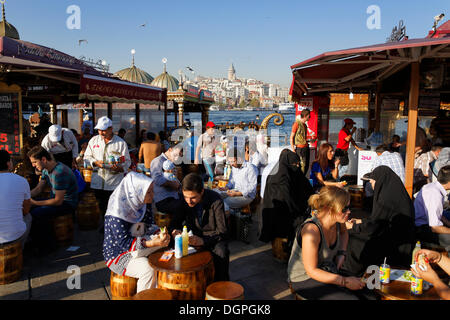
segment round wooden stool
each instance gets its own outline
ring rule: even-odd
[[[53,228],[58,245],[63,246],[65,246],[71,244],[73,240],[73,221],[72,214],[67,214],[65,215],[59,216],[53,219]]]
[[[171,221],[171,216],[168,214],[157,211],[154,214],[154,218],[155,224],[161,228],[164,227],[168,227]]]
[[[136,295],[137,289],[137,281],[138,279],[126,276],[122,276],[115,273],[111,271],[110,284],[111,292],[112,296],[112,300],[132,300],[134,295]]]
[[[22,270],[23,265],[23,261],[22,246],[20,241],[15,241],[15,242],[3,245],[0,245],[0,285],[12,283],[16,281],[20,278]]]
[[[287,243],[288,239],[286,238],[275,238],[272,242],[272,252],[274,257],[279,260],[283,262],[287,262],[288,261],[290,256],[290,252],[288,252]]]
[[[93,230],[98,228],[101,214],[95,194],[92,192],[86,192],[79,203],[77,209],[77,220],[78,226],[80,230]]]
[[[133,298],[133,300],[173,300],[171,292],[168,290],[157,288],[154,288],[150,289],[144,290],[136,294]]]
[[[206,295],[205,300],[244,300],[244,288],[239,284],[234,282],[228,281],[218,281],[220,282],[215,282],[209,285],[206,290]]]
[[[364,202],[364,188],[363,186],[355,185],[350,185],[348,188],[348,192],[350,193],[351,199],[351,207],[356,208],[363,208]]]

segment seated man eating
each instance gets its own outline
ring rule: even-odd
[[[254,165],[246,161],[236,153],[236,149],[229,149],[227,160],[232,168],[231,174],[228,182],[225,188],[218,188],[222,191],[227,191],[226,196],[227,196],[224,200],[226,212],[231,208],[236,209],[244,207],[252,202],[256,195],[258,171]]]
[[[218,193],[212,190],[204,189],[204,184],[201,176],[195,173],[190,173],[182,180],[182,191],[185,207],[181,210],[177,211],[171,222],[169,229],[171,231],[173,238],[181,232],[183,226],[187,226],[188,230],[192,230],[193,236],[189,236],[189,245],[196,247],[201,247],[211,251],[215,269],[215,274],[214,281],[229,281],[229,261],[228,234],[223,201]]]

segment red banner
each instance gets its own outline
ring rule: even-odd
[[[164,102],[166,99],[166,91],[161,88],[153,87],[141,84],[129,83],[124,81],[99,77],[88,75],[83,75],[80,85],[80,96],[89,98],[89,96],[106,98],[105,101],[109,98],[117,98],[131,101],[129,102],[144,103],[144,102],[151,103]]]

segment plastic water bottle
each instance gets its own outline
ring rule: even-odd
[[[417,241],[416,245],[412,253],[412,264],[415,264],[416,260],[415,262],[415,256],[417,252],[421,249],[421,245],[420,241]]]
[[[188,254],[189,234],[188,236],[187,226],[186,228],[186,226],[183,227],[182,238],[182,254],[183,256],[187,256]]]
[[[182,237],[181,235],[177,235],[175,238],[175,258],[179,258],[183,257],[183,248]]]

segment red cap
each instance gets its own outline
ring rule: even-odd
[[[348,118],[346,118],[345,120],[344,118],[344,123],[347,124],[356,124],[352,119]]]
[[[206,128],[210,128],[215,127],[215,124],[211,121],[209,121],[208,123],[207,121]]]

